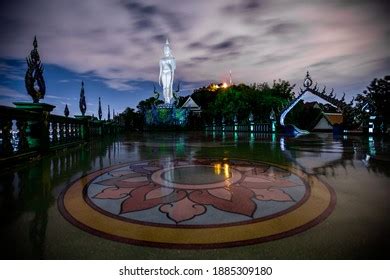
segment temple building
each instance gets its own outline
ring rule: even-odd
[[[343,116],[342,113],[330,113],[322,112],[318,120],[312,130],[313,131],[324,132],[328,132],[333,130],[334,125],[338,124],[342,124],[343,120]]]
[[[195,114],[200,114],[201,112],[201,107],[193,100],[191,96],[190,95],[181,107],[183,109],[187,109],[191,112]]]

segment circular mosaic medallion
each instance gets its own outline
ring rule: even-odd
[[[68,187],[59,198],[59,209],[67,220],[84,230],[106,238],[134,244],[183,248],[203,248],[233,246],[256,243],[289,236],[307,229],[325,219],[333,210],[335,203],[335,193],[316,177],[290,167],[284,167],[258,162],[251,162],[243,160],[225,160],[203,159],[189,160],[179,159],[171,160],[167,159],[137,162],[119,165],[100,170],[81,178]]]

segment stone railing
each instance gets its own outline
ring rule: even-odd
[[[5,159],[12,157],[18,157],[23,155],[43,153],[55,149],[89,140],[94,137],[98,137],[104,135],[111,135],[118,132],[120,128],[118,124],[111,122],[94,120],[90,117],[81,117],[75,118],[53,115],[46,111],[32,111],[23,109],[4,106],[0,106],[0,158]]]
[[[52,146],[69,143],[77,141],[86,140],[86,138],[83,134],[83,131],[88,124],[89,123],[85,120],[78,119],[61,116],[55,115],[49,115],[48,120],[48,129],[49,141]]]
[[[249,132],[258,133],[262,132],[271,133],[275,132],[275,123],[258,123],[240,124],[236,123],[238,124],[214,124],[206,125],[205,128],[206,131],[210,131],[229,132]]]

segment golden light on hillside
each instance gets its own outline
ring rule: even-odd
[[[219,87],[217,84],[212,84],[211,87],[212,90],[216,90],[220,88]]]

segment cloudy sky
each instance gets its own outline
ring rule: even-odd
[[[141,99],[152,96],[153,85],[158,83],[158,64],[165,38],[169,38],[177,64],[176,79],[183,82],[182,95],[189,95],[194,88],[216,82],[226,81],[231,68],[234,83],[271,82],[275,79],[285,79],[297,84],[296,91],[298,91],[307,69],[318,84],[333,88],[341,95],[345,91],[347,98],[361,92],[373,78],[390,74],[390,1],[336,0],[165,0],[15,0],[0,2],[0,104],[9,106],[13,101],[31,100],[24,89],[25,59],[32,47],[33,36],[37,35],[41,59],[44,64],[47,87],[45,102],[57,105],[55,113],[62,114],[65,104],[69,104],[72,114],[79,114],[78,103],[81,79],[85,82],[88,113],[97,115],[97,99],[101,96],[105,111],[107,103],[119,113],[128,106],[135,107]]]

